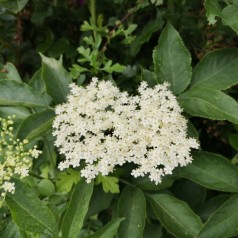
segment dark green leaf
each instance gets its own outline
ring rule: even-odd
[[[57,227],[55,219],[53,215],[48,208],[35,194],[28,186],[18,180],[14,179],[16,189],[14,194],[8,194],[6,197],[6,202],[11,212],[12,217],[14,221],[18,226],[20,228],[27,231],[32,232],[36,234],[51,234],[56,233]]]
[[[48,55],[52,58],[57,58],[61,56],[62,54],[66,53],[69,47],[69,43],[68,39],[62,38],[60,38],[60,39],[50,44],[50,48],[48,49],[47,50]]]
[[[62,227],[62,233],[64,238],[77,238],[83,225],[84,218],[88,210],[88,208],[90,200],[93,190],[93,182],[89,183],[89,184],[85,182],[82,180],[76,185],[70,200],[69,206],[65,214]]]
[[[44,138],[43,156],[45,159],[45,160],[51,161],[50,162],[51,164],[55,169],[57,161],[57,157],[56,150],[54,146],[54,137],[50,134],[45,137]]]
[[[51,47],[54,42],[54,33],[51,31],[54,29],[50,29],[46,27],[42,28],[40,28],[40,30],[38,34],[40,34],[42,40],[37,44],[37,52],[45,53],[47,50],[51,49]],[[44,20],[44,18],[49,17],[51,12],[49,5],[45,2],[37,2],[39,3],[35,6],[34,11],[32,15],[31,20],[33,22],[37,25],[41,24]],[[44,3],[45,5],[45,11],[42,10],[44,9],[39,9],[39,5],[43,3],[42,8],[44,8]],[[42,15],[41,11],[45,12]]]
[[[238,134],[230,134],[229,137],[229,142],[232,147],[237,151],[238,151]]]
[[[26,118],[22,123],[18,131],[18,138],[21,139],[27,139],[30,141],[48,132],[51,128],[52,122],[55,116],[54,111],[50,110],[47,110],[39,113],[35,113]]]
[[[153,34],[162,28],[163,22],[161,15],[159,11],[157,11],[156,18],[152,20],[145,25],[144,26],[141,32],[140,32],[132,43],[130,47],[130,54],[133,56],[137,55],[140,50],[142,45],[146,42],[148,42]]]
[[[112,220],[108,223],[102,228],[94,234],[93,235],[88,237],[89,238],[113,238],[115,235],[121,222],[125,219],[123,218],[116,218]]]
[[[238,217],[238,195],[234,195],[223,204],[208,220],[198,235],[198,238],[215,238],[213,237],[220,238],[229,237],[236,231],[238,227],[237,223]]]
[[[31,22],[35,24],[37,28],[37,26],[43,25],[44,20],[48,17],[52,17],[53,13],[53,5],[48,3],[49,2],[42,1],[38,1],[34,3],[35,7],[33,12],[32,10],[31,21]],[[41,31],[41,35],[43,35],[42,33]],[[54,37],[52,34],[52,38]],[[43,43],[41,40],[41,44]],[[48,45],[51,46],[51,45],[52,44]],[[51,29],[53,30],[52,27]],[[39,45],[40,41],[38,44]]]
[[[205,8],[207,13],[207,17],[209,24],[215,24],[216,22],[216,21],[215,17],[219,16],[220,18],[222,14],[221,11],[221,9],[219,4],[219,0],[205,0],[204,5]]]
[[[223,157],[219,155],[211,153],[199,151],[193,153],[193,162],[185,167],[180,168],[181,176],[189,179],[205,187],[221,191],[230,192],[238,192],[238,171],[236,167]]]
[[[191,57],[189,52],[184,45],[182,40],[179,34],[172,25],[168,23],[163,31],[160,36],[158,46],[156,46],[153,52],[154,69],[157,79],[161,82],[167,81],[171,84],[171,88],[174,93],[178,94],[184,91],[189,84],[191,79],[192,72],[191,65]]]
[[[191,237],[192,238],[196,237],[203,225],[200,219],[191,209],[186,203],[170,195],[166,194],[156,194],[148,196],[151,200],[153,209],[157,217],[165,228],[176,237],[181,238]]]
[[[5,225],[4,226],[3,228],[1,225],[0,232],[0,237],[5,238],[23,238],[20,233],[18,227],[14,224],[10,218],[8,218]],[[2,224],[2,219],[1,222]]]
[[[176,181],[172,188],[172,192],[178,199],[182,200],[188,204],[190,208],[192,208],[194,212],[197,212],[199,207],[204,203],[206,196],[206,188],[203,187],[195,183],[190,180],[185,179],[181,179],[177,181]]]
[[[163,177],[162,182],[156,185],[153,181],[150,180],[148,176],[140,177],[133,179],[133,183],[137,186],[143,190],[153,191],[157,191],[163,189],[171,187],[175,179],[174,176],[166,175],[168,176]]]
[[[41,94],[34,90],[29,86],[27,84],[18,82],[11,80],[0,80],[0,89],[1,87],[0,94],[0,105],[11,106],[16,106],[37,107],[47,107],[48,105],[48,101],[43,98]]]
[[[100,186],[95,186],[94,189],[93,194],[90,201],[89,208],[88,212],[86,217],[89,217],[93,215],[97,214],[103,210],[108,208],[112,200],[113,196],[113,194],[111,193],[106,193],[103,191],[102,186],[98,185]],[[101,202],[98,202],[99,201]]]
[[[125,237],[142,238],[143,236],[143,232],[145,224],[146,212],[146,205],[145,198],[143,193],[140,189],[131,187],[127,186],[129,187],[124,188],[120,197],[118,205],[118,213],[119,217],[125,217],[125,221],[123,221],[119,228],[118,233],[118,237]]]
[[[148,86],[152,87],[159,83],[154,73],[155,72],[152,72],[148,70],[141,68],[141,79],[142,81],[146,81],[148,84]]]
[[[45,83],[47,92],[53,99],[55,103],[61,103],[66,101],[68,93],[69,93],[69,85],[71,81],[69,75],[63,67],[61,63],[58,61],[52,58],[45,57],[45,56],[41,54],[42,62],[42,76]]]
[[[22,10],[25,6],[27,4],[28,0],[1,0],[0,5],[1,3],[1,7],[5,8],[10,11],[16,14],[17,13]]]
[[[199,136],[197,131],[193,124],[192,124],[190,120],[188,120],[187,123],[187,136],[190,137],[195,138],[198,142],[199,140]]]
[[[224,90],[238,83],[238,71],[236,70],[238,66],[238,49],[222,49],[207,54],[195,67],[191,83],[192,87],[198,86],[202,86],[214,89]]]
[[[206,222],[209,218],[210,216],[214,214],[217,209],[226,201],[230,198],[230,195],[226,194],[220,194],[220,195],[213,197],[206,201],[200,208],[198,212],[199,216],[201,217],[202,221]]]
[[[158,225],[150,224],[148,225],[146,225],[143,238],[162,238],[164,237],[162,231],[163,230],[162,226],[157,224]]]
[[[9,116],[15,115],[16,117],[16,119],[24,119],[30,115],[31,115],[30,111],[27,108],[23,107],[7,107],[1,106],[0,109],[0,115],[1,117],[5,117],[5,118]]]
[[[238,104],[234,99],[220,91],[215,89],[203,87],[195,87],[188,90],[184,93],[179,96],[178,99],[181,106],[188,113],[192,115],[217,120],[228,120],[234,123],[238,123]]]
[[[238,15],[237,13],[238,9],[238,5],[236,4],[232,4],[234,5],[230,5],[226,7],[222,10],[222,19],[225,25],[227,25],[233,29],[237,34],[238,32]]]

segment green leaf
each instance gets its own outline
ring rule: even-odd
[[[64,238],[77,238],[83,225],[84,218],[88,210],[88,208],[90,200],[93,190],[93,182],[89,183],[89,184],[85,182],[82,180],[76,185],[70,200],[69,206],[65,214],[63,221],[62,230],[62,234]]]
[[[0,3],[2,8],[5,8],[10,11],[16,14],[17,13],[22,10],[25,6],[27,4],[28,0],[1,0]]]
[[[108,193],[109,192],[114,193],[118,193],[120,192],[118,182],[119,184],[119,179],[117,177],[107,176],[103,176],[99,174],[96,179],[96,184],[98,184],[102,183],[103,188],[104,192]]]
[[[228,138],[229,138],[229,142],[232,147],[237,151],[238,151],[238,134],[230,134]]]
[[[45,83],[47,92],[53,99],[55,103],[62,103],[66,101],[67,100],[67,96],[69,93],[69,85],[71,82],[69,75],[63,67],[61,63],[58,61],[52,58],[45,57],[45,56],[41,54],[42,62],[42,77]]]
[[[121,73],[125,70],[126,67],[117,63],[110,66],[106,65],[105,64],[104,68],[101,69],[107,72],[110,73],[116,72]]]
[[[220,238],[229,237],[237,230],[238,224],[237,226],[238,214],[238,195],[236,194],[229,199],[211,216],[205,224],[201,231],[199,233],[197,237],[200,238],[215,238],[213,237]]]
[[[57,155],[56,150],[54,144],[54,140],[55,138],[51,135],[53,134],[50,134],[45,137],[44,138],[43,156],[45,158],[45,162],[46,160],[49,161],[51,163],[51,167],[53,167],[55,168],[57,164]]]
[[[238,9],[238,5],[234,4],[232,5],[230,5],[226,7],[222,10],[222,16],[223,22],[224,24],[229,26],[230,27],[237,33],[238,33],[238,15],[237,13]]]
[[[37,48],[37,52],[42,52],[45,50],[41,48],[43,51],[39,51],[40,49],[39,45],[41,46],[44,42],[44,33],[41,33],[46,29],[48,29],[47,24],[44,25],[44,23],[45,19],[53,16],[53,8],[54,2],[52,5],[47,3],[48,2],[40,1],[36,1],[34,5],[34,11],[32,11],[31,16],[31,22],[38,28],[37,32],[41,35],[41,39],[36,46]],[[50,48],[52,42],[50,42],[49,43],[48,47]],[[52,35],[52,40],[53,42],[54,37],[53,32]],[[50,27],[53,31],[55,28],[54,26],[54,29],[51,27]],[[39,32],[40,29],[40,34]]]
[[[22,140],[22,139],[26,139],[30,141],[34,139],[47,133],[51,128],[54,117],[55,116],[54,111],[50,110],[46,110],[39,113],[35,113],[26,118],[21,124],[19,129],[18,132],[17,137]]]
[[[46,88],[45,83],[42,77],[42,71],[40,68],[33,76],[30,81],[29,84],[32,88],[42,95],[42,98],[46,98],[45,99],[48,103],[49,104],[53,101],[52,97],[47,94],[46,92]]]
[[[158,6],[162,5],[164,1],[162,0],[151,0],[152,1],[150,2],[156,6]]]
[[[200,151],[193,153],[193,162],[185,167],[180,168],[181,176],[191,180],[205,187],[216,190],[227,192],[238,192],[238,172],[237,168],[228,161],[228,160],[221,156],[216,154]]]
[[[164,237],[162,232],[163,228],[161,225],[155,224],[157,225],[153,224],[147,224],[145,227],[144,234],[143,238],[162,238]]]
[[[199,136],[197,131],[193,124],[189,121],[191,120],[188,120],[187,123],[187,136],[190,137],[195,138],[198,142],[199,140]]]
[[[156,32],[162,28],[163,21],[161,16],[160,11],[157,11],[156,18],[150,21],[146,24],[144,26],[141,32],[140,32],[132,43],[130,47],[130,55],[134,56],[137,55],[140,50],[142,45],[150,40],[151,36]]]
[[[184,109],[184,111],[194,116],[198,116],[211,119],[218,120],[228,120],[234,123],[238,124],[238,104],[234,99],[220,91],[215,89],[203,87],[195,87],[188,90],[184,93],[178,96],[180,106]]]
[[[191,209],[195,212],[197,212],[200,207],[204,204],[206,197],[206,193],[207,189],[192,181],[187,179],[181,179],[177,181],[176,182],[171,189],[173,194],[179,199],[182,200],[188,204]],[[189,194],[188,192],[189,190]]]
[[[214,214],[217,209],[226,201],[230,198],[230,195],[226,194],[221,194],[211,198],[205,202],[201,207],[200,205],[199,212],[198,211],[200,218],[201,216],[202,221],[206,222],[209,218],[210,216]]]
[[[148,70],[141,68],[141,79],[142,81],[146,81],[147,82],[149,87],[153,87],[157,84],[159,83],[154,73],[155,72],[152,72]]]
[[[175,179],[174,176],[173,176],[168,175],[163,177],[162,182],[156,185],[153,181],[150,180],[148,176],[140,177],[133,179],[133,183],[137,186],[143,190],[150,191],[156,191],[171,187]]]
[[[46,92],[45,82],[44,81],[42,77],[42,71],[40,68],[33,76],[30,81],[29,84],[29,85],[40,93],[42,94]]]
[[[5,66],[4,68],[6,71],[6,79],[18,81],[16,82],[22,82],[22,81],[17,69],[16,68],[13,64],[8,62]],[[1,1],[0,3],[1,5]]]
[[[79,65],[73,64],[71,68],[70,69],[70,74],[73,79],[77,79],[80,75],[82,73],[88,71],[88,69],[83,67]]]
[[[219,0],[205,0],[204,5],[205,8],[207,13],[206,12],[208,23],[213,25],[214,24],[215,24],[217,20],[214,18],[218,16],[221,17],[222,17],[222,14],[221,9],[219,4]]]
[[[157,79],[161,82],[168,81],[171,85],[172,90],[175,94],[179,94],[184,91],[189,84],[191,79],[192,72],[191,65],[191,57],[189,52],[184,45],[182,40],[179,34],[169,22],[161,33],[158,45],[154,48],[153,55],[154,69]]]
[[[143,232],[145,224],[146,212],[146,205],[145,198],[143,193],[140,189],[133,187],[129,187],[129,186],[124,188],[120,197],[118,205],[118,213],[119,217],[125,217],[125,221],[120,225],[118,232],[118,237],[125,237],[142,238],[143,236]]]
[[[120,224],[124,219],[125,218],[116,218],[112,220],[108,223],[102,228],[94,234],[88,237],[89,238],[114,238],[115,235],[118,229]]]
[[[48,54],[49,52],[49,48],[51,51],[51,48],[54,43],[54,33],[51,31],[53,30],[52,28],[50,29],[46,27],[42,28],[41,27],[39,32],[38,30],[38,34],[40,34],[42,39],[36,46],[36,51],[39,52],[44,53],[47,51]],[[31,16],[31,22],[35,24],[36,26],[37,27],[43,23],[45,18],[50,16],[52,15],[48,13],[52,13],[50,9],[52,8],[46,3],[42,2],[38,2],[38,4],[36,4],[34,9],[35,9]]]
[[[237,69],[238,65],[238,49],[222,49],[207,54],[195,67],[191,83],[191,87],[202,86],[215,89],[224,90],[238,83],[238,73]]]
[[[22,229],[26,231],[32,232],[36,234],[55,234],[57,230],[57,225],[55,219],[53,215],[48,208],[35,194],[28,186],[16,179],[14,179],[16,189],[14,194],[7,194],[6,198],[6,202],[11,212],[12,217],[17,226]]]
[[[51,43],[49,48],[47,50],[47,54],[52,58],[57,58],[61,56],[62,54],[66,54],[70,46],[70,43],[68,39],[64,38],[59,38],[61,39],[55,40]]]
[[[48,103],[46,99],[40,94],[29,86],[27,84],[18,82],[11,80],[0,80],[0,89],[1,87],[0,94],[0,105],[9,106],[16,106],[37,107],[47,107]]]
[[[1,106],[0,109],[0,115],[1,117],[5,117],[5,118],[9,116],[15,115],[16,117],[16,119],[24,119],[30,115],[31,115],[30,111],[27,108],[23,107],[7,107]]]
[[[181,238],[194,238],[198,234],[201,229],[203,225],[200,219],[191,209],[186,203],[178,199],[173,196],[166,194],[156,194],[152,195],[148,195],[151,200],[153,209],[157,217],[163,226],[172,234],[176,237]]]
[[[20,233],[18,227],[13,223],[11,219],[7,218],[7,221],[4,221],[5,222],[7,222],[7,223],[3,228],[2,225],[1,226],[0,233],[0,237],[5,238],[23,238]],[[1,223],[3,222],[1,219]]]
[[[50,195],[54,194],[55,190],[55,186],[54,185],[49,179],[44,179],[40,180],[40,181],[37,186],[37,189],[40,194],[46,196],[52,196]]]
[[[56,181],[57,192],[69,192],[72,188],[73,185],[78,183],[80,180],[80,174],[79,172],[72,169],[68,169],[64,171],[66,172],[60,172],[57,176],[57,183]]]
[[[108,208],[111,203],[112,199],[114,195],[111,193],[105,193],[102,188],[102,186],[95,186],[94,189],[92,196],[90,201],[89,208],[86,218],[91,217],[89,216],[95,215],[97,214],[103,210]],[[101,202],[98,202],[99,201]]]

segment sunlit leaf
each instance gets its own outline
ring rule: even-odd
[[[16,189],[14,194],[8,194],[6,197],[6,202],[11,212],[12,217],[14,222],[22,229],[28,231],[38,234],[55,234],[57,229],[56,221],[53,215],[48,208],[35,194],[28,186],[18,180],[14,179]]]
[[[153,56],[154,70],[157,78],[159,82],[163,82],[167,81],[171,84],[171,88],[174,94],[178,94],[184,91],[189,84],[191,79],[192,74],[191,61],[191,57],[189,52],[185,46],[179,34],[173,26],[169,22],[165,28],[162,32],[159,39],[158,46],[156,46],[153,52]]]
[[[125,219],[120,226],[118,232],[118,236],[121,237],[125,237],[142,238],[143,236],[143,232],[145,224],[146,210],[146,205],[145,198],[143,193],[140,189],[131,187],[127,186],[129,187],[124,188],[120,197],[118,205],[118,211],[119,217],[124,217]]]
[[[173,196],[166,194],[155,194],[148,197],[151,199],[153,209],[156,215],[163,226],[171,233],[176,237],[180,238],[184,238],[186,237],[191,238],[196,237],[203,225],[200,219],[191,209],[185,202],[178,199]]]

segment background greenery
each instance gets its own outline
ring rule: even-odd
[[[30,176],[22,181],[15,177],[16,192],[7,196],[0,209],[0,237],[13,238],[46,238],[50,237],[77,238],[111,238],[115,236],[119,238],[187,237],[212,238],[238,237],[238,201],[238,126],[237,84],[238,80],[238,0],[179,0],[48,0],[0,0],[0,116],[16,115],[15,136],[38,144],[43,153],[34,163]],[[79,169],[70,169],[60,172],[56,166],[63,158],[54,147],[54,139],[51,133],[51,125],[54,118],[54,108],[57,104],[65,102],[69,91],[68,84],[74,80],[79,85],[87,84],[93,76],[114,81],[121,89],[134,93],[139,83],[144,79],[151,86],[168,80],[171,84],[171,89],[177,97],[185,115],[189,120],[189,135],[200,139],[201,150],[193,152],[194,162],[186,167],[176,169],[172,176],[166,176],[161,184],[156,185],[145,178],[133,179],[130,175],[130,165],[119,168],[108,177],[99,176],[92,184],[87,184],[80,177]]]

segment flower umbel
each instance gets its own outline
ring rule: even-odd
[[[30,168],[32,164],[32,158],[37,158],[41,151],[37,150],[35,145],[34,149],[27,150],[25,147],[28,142],[27,140],[20,141],[19,139],[16,139],[13,133],[13,120],[14,116],[10,117],[10,116],[6,119],[0,117],[0,184],[1,196],[4,197],[7,192],[14,193],[15,189],[15,184],[11,180],[12,176],[17,176],[21,178],[28,176]]]
[[[80,166],[82,159],[85,165],[80,174],[89,182],[99,174],[107,175],[114,170],[115,166],[122,165],[127,162],[136,164],[137,168],[133,170],[131,174],[135,177],[142,176],[148,174],[150,179],[156,183],[160,183],[163,175],[172,174],[173,169],[178,166],[184,166],[191,162],[190,150],[199,146],[196,140],[192,138],[186,138],[187,122],[181,113],[181,109],[177,103],[176,98],[168,88],[168,84],[157,85],[153,88],[149,88],[146,82],[142,82],[138,90],[139,94],[136,96],[129,96],[127,92],[122,92],[109,81],[98,81],[97,78],[93,78],[91,83],[86,88],[71,84],[71,93],[68,97],[68,102],[64,104],[60,105],[56,108],[56,118],[53,124],[54,131],[53,133],[56,137],[56,145],[59,149],[60,153],[65,155],[66,160],[60,163],[59,167],[61,170],[71,166],[76,167]]]

